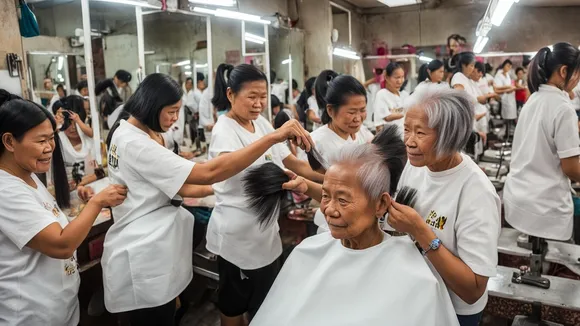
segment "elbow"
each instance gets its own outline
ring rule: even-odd
[[[60,248],[58,249],[50,250],[50,251],[43,253],[46,255],[50,257],[51,258],[64,260],[73,257],[76,250],[76,248]]]
[[[483,289],[474,289],[474,291],[467,291],[459,297],[468,304],[471,305],[475,304],[483,295],[485,292],[485,288]]]

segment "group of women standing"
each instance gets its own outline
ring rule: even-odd
[[[304,194],[323,202],[317,218],[321,233],[329,229],[333,238],[354,231],[341,214],[357,209],[357,202],[339,193],[330,192],[329,184],[340,184],[335,173],[325,177],[326,170],[313,170],[303,157],[295,157],[284,143],[290,141],[307,152],[315,147],[328,162],[346,148],[370,143],[374,137],[362,124],[367,118],[367,91],[354,77],[324,70],[310,86],[307,103],[321,109],[320,125],[311,135],[293,118],[276,130],[262,115],[268,100],[267,77],[256,67],[244,64],[236,67],[222,65],[217,71],[212,103],[222,114],[213,127],[207,163],[194,163],[168,151],[163,136],[178,120],[183,101],[183,88],[167,75],[153,74],[146,77],[123,108],[125,120],[118,120],[110,131],[108,154],[110,187],[88,199],[87,205],[77,218],[69,222],[60,209],[70,206],[61,135],[53,115],[40,105],[0,92],[0,257],[0,287],[10,291],[0,291],[0,325],[77,325],[79,320],[78,294],[79,276],[74,253],[86,236],[102,207],[113,207],[114,223],[106,235],[102,260],[106,310],[127,313],[133,325],[172,325],[177,298],[192,280],[192,248],[194,217],[180,206],[182,197],[203,197],[215,192],[216,201],[207,232],[207,249],[218,256],[220,285],[218,304],[224,326],[247,325],[258,312],[281,268],[282,247],[277,222],[262,227],[245,200],[243,182],[248,170],[270,162],[287,169],[290,181],[281,187]],[[374,102],[375,126],[395,125],[403,137],[408,159],[397,186],[417,189],[417,204],[413,207],[390,201],[387,222],[391,229],[411,235],[435,275],[444,280],[460,326],[478,325],[487,301],[487,281],[495,275],[501,209],[499,198],[487,177],[468,156],[461,154],[477,120],[484,118],[476,108],[493,95],[480,93],[477,84],[484,72],[475,67],[475,57],[466,53],[459,58],[451,84],[455,89],[437,86],[443,79],[443,64],[435,60],[422,71],[424,79],[410,97],[400,90],[404,80],[403,68],[393,63],[386,68],[386,88],[378,92]],[[523,225],[530,234],[564,239],[570,237],[571,203],[565,193],[568,177],[580,181],[578,124],[566,94],[576,86],[580,77],[580,52],[567,43],[540,50],[530,68],[532,97],[523,108],[513,141],[512,172],[506,183],[506,218],[516,226]],[[56,201],[34,174],[52,172]],[[411,307],[414,295],[402,295]],[[522,189],[536,195],[522,198]],[[536,230],[556,230],[549,235]],[[530,187],[530,179],[541,183]],[[555,221],[561,228],[549,227]],[[382,215],[388,208],[381,206]]]

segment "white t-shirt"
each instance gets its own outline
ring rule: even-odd
[[[261,228],[256,215],[248,207],[247,198],[244,194],[242,179],[247,169],[224,181],[213,185],[216,201],[207,229],[207,249],[214,254],[218,255],[242,269],[253,270],[269,265],[281,255],[282,247],[278,223],[272,223]],[[254,122],[255,132],[251,133],[226,115],[221,115],[214,127],[209,152],[208,159],[212,159],[223,153],[233,152],[242,149],[270,133],[275,132],[272,126],[265,117],[260,116]],[[292,153],[284,143],[274,145],[260,158],[253,163],[249,168],[254,168],[268,162],[272,162],[283,168],[282,161]],[[277,215],[278,211],[271,213]]]
[[[501,102],[502,106],[501,110],[503,119],[512,119],[512,120],[517,118],[517,106],[515,94],[515,91],[510,93],[505,93],[501,95]],[[496,75],[494,80],[494,84],[499,87],[506,86],[512,86],[512,81],[509,72],[506,76],[501,69]]]
[[[475,114],[480,114],[489,112],[486,106],[478,102],[477,98],[483,95],[480,88],[479,83],[472,80],[473,79],[467,78],[463,73],[459,72],[452,77],[451,85],[454,86],[459,84],[463,86],[465,91],[469,94],[473,101],[475,109]],[[481,132],[488,132],[488,124],[487,115],[474,123],[474,130]]]
[[[285,80],[283,82],[271,84],[271,94],[276,96],[279,100],[282,103],[286,103],[286,93],[285,93],[288,88],[288,84]]]
[[[404,115],[403,104],[404,100],[410,95],[406,91],[402,91],[397,95],[392,93],[386,89],[381,89],[377,94],[375,98],[374,107],[374,118],[375,126],[381,126],[387,124],[393,124],[397,125],[401,134],[403,134],[404,130],[404,117],[400,119],[389,122],[387,122],[383,119],[394,113],[399,113]]]
[[[72,165],[76,163],[80,163],[84,162],[90,156],[94,157],[93,144],[93,139],[87,136],[80,128],[77,123],[76,129],[79,135],[81,142],[81,149],[78,151],[76,150],[66,135],[64,131],[59,132],[59,137],[61,141],[62,147],[62,152],[64,161],[67,166]]]
[[[190,91],[185,92],[182,99],[182,105],[188,106],[192,111],[194,113],[198,113],[199,103],[196,98],[196,95],[194,90],[190,90]]]
[[[496,276],[496,267],[498,262],[497,246],[500,230],[500,200],[495,189],[483,171],[467,155],[462,154],[463,161],[457,167],[441,172],[432,172],[426,167],[414,167],[408,162],[399,181],[398,189],[408,186],[417,190],[417,202],[414,208],[426,221],[431,227],[444,246],[471,268],[473,272],[481,276],[492,277]],[[470,315],[482,312],[487,303],[488,297],[487,292],[472,306],[466,303],[450,290],[451,298],[457,314],[462,315]]]
[[[126,185],[129,190],[127,197],[123,204],[113,208],[114,223],[108,231],[106,235],[102,260],[105,297],[105,305],[108,311],[115,313],[159,306],[164,304],[175,298],[187,287],[193,276],[191,264],[194,217],[182,207],[172,206],[170,202],[182,187],[195,164],[176,155],[150,138],[145,132],[125,121],[122,121],[112,138],[108,156],[109,170],[109,181],[113,184]]]
[[[31,175],[37,186],[36,190],[18,178],[0,169],[0,325],[5,326],[20,325],[77,326],[79,321],[79,305],[77,297],[80,283],[80,278],[75,256],[68,259],[54,259],[25,246],[29,241],[41,231],[51,224],[58,223],[64,228],[68,223],[67,218],[58,207],[55,200],[36,176]]]
[[[354,140],[349,136],[346,140],[339,136],[326,125],[323,126],[312,132],[311,137],[314,142],[317,149],[325,160],[325,161],[330,163],[331,157],[347,144],[362,144],[371,142],[375,136],[362,125],[360,129],[356,134],[356,139]],[[320,227],[318,231],[328,231],[329,228],[323,213],[318,209],[315,214],[314,221],[315,224]],[[302,160],[307,161],[307,153],[301,150],[298,157]]]
[[[573,206],[569,179],[562,170],[561,159],[580,155],[580,140],[578,134],[578,118],[569,101],[568,95],[554,86],[541,85],[538,91],[532,94],[522,109],[515,131],[512,150],[510,171],[505,184],[503,196],[506,220],[515,228],[530,235],[549,239],[566,240],[571,239],[573,227]]]
[[[211,131],[208,131],[206,127],[210,126],[215,124],[215,121],[213,111],[213,104],[210,102],[213,96],[213,92],[206,88],[203,92],[202,96],[200,100],[199,111],[199,126],[204,128],[204,132],[206,137],[206,141],[209,141],[211,138]]]
[[[316,99],[314,95],[313,95],[309,97],[307,101],[308,107],[307,111],[311,110],[312,111],[314,112],[316,117],[321,118],[321,113],[319,107],[318,107]],[[315,130],[321,126],[321,124],[313,122],[313,130]]]
[[[252,326],[292,326],[297,325],[308,326],[321,325],[344,326],[360,325],[371,326],[397,325],[446,326],[459,325],[455,312],[444,283],[439,277],[434,275],[413,243],[408,237],[391,237],[386,234],[382,243],[363,250],[355,250],[344,247],[339,240],[326,233],[305,239],[293,250],[252,322]]]
[[[366,108],[367,116],[364,122],[365,127],[370,128],[368,129],[374,130],[375,128],[374,120],[373,116],[374,112],[374,104],[376,96],[376,95],[380,90],[380,84],[378,83],[373,83],[368,86],[367,91],[367,106]]]

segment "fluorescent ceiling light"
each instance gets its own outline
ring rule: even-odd
[[[107,2],[111,3],[120,4],[130,5],[142,7],[157,9],[162,9],[160,8],[162,7],[149,4],[149,3],[136,0],[91,0],[94,1]]]
[[[245,37],[246,39],[250,38],[256,40],[263,41],[261,42],[266,42],[267,40],[266,38],[253,34],[245,32]]]
[[[232,7],[235,6],[236,2],[235,0],[189,0],[190,3],[207,5],[218,6]]]
[[[192,72],[191,71],[187,71],[183,73],[187,76],[191,76],[192,74]]]
[[[269,24],[272,22],[265,20],[261,19],[261,17],[256,15],[252,15],[239,12],[221,9],[217,9],[214,14],[215,16],[227,18],[247,21],[256,22],[264,24]]]
[[[176,66],[182,66],[189,65],[191,64],[190,60],[186,60],[179,62],[174,65]]]
[[[198,68],[207,68],[208,66],[207,62],[206,64],[196,64],[195,67]]]
[[[215,10],[205,8],[201,7],[194,7],[193,11],[195,12],[207,14],[215,15]]]
[[[491,20],[492,24],[499,27],[502,23],[505,17],[512,6],[514,2],[514,0],[498,0],[491,16]]]
[[[63,56],[59,56],[58,59],[58,68],[56,69],[61,70],[63,68],[64,62],[64,58]]]
[[[289,64],[287,63],[293,62],[289,59],[285,59],[287,60],[283,60],[281,64],[284,65]]]
[[[421,0],[377,0],[380,2],[390,7],[404,6],[408,5],[412,5],[421,3]]]
[[[419,60],[424,62],[428,63],[434,60],[434,59],[431,58],[426,56],[419,56]]]
[[[191,65],[189,65],[189,64],[185,66],[185,69],[191,69],[192,68]]]
[[[487,43],[489,39],[489,37],[485,36],[486,37],[479,36],[474,46],[473,52],[476,54],[480,54]]]
[[[357,54],[356,52],[350,50],[344,49],[336,48],[332,51],[334,55],[346,58],[357,60],[361,59],[360,58]]]

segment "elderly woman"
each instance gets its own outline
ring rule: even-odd
[[[399,188],[407,186],[418,190],[418,201],[414,208],[395,203],[389,208],[388,224],[398,231],[407,233],[414,238],[423,250],[430,263],[442,277],[449,290],[461,326],[477,325],[488,300],[486,289],[488,278],[496,275],[497,255],[497,244],[500,228],[500,201],[493,186],[481,169],[467,156],[461,152],[468,140],[473,127],[474,101],[463,91],[433,87],[426,87],[415,93],[406,104],[408,110],[404,126],[408,162],[400,179]]]
[[[322,325],[344,326],[351,325],[378,326],[383,325],[439,325],[444,326],[459,325],[447,291],[441,279],[434,275],[410,238],[406,237],[392,237],[381,231],[378,221],[387,211],[392,202],[389,192],[391,180],[396,180],[396,176],[392,176],[383,156],[379,153],[375,144],[351,145],[344,146],[335,156],[331,166],[326,173],[322,187],[300,178],[295,179],[295,191],[304,192],[316,198],[322,194],[321,207],[331,231],[306,239],[294,249],[252,322],[251,326]]]

